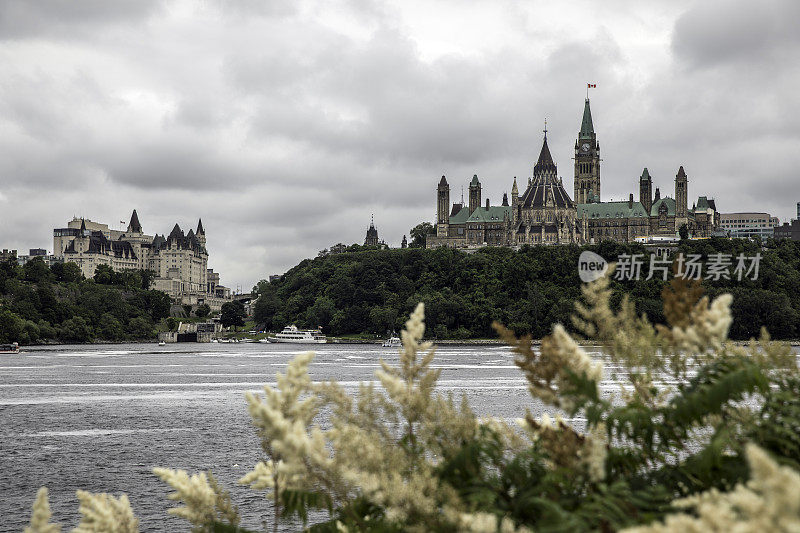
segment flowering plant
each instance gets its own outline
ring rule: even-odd
[[[577,304],[573,326],[588,340],[600,346],[621,376],[619,391],[602,391],[603,369],[561,324],[536,349],[530,337],[519,338],[498,323],[494,326],[516,355],[515,362],[527,380],[533,402],[557,413],[536,417],[529,411],[514,424],[498,419],[478,419],[465,401],[435,391],[440,371],[430,367],[436,350],[424,337],[424,308],[421,303],[411,315],[402,334],[403,346],[396,368],[383,362],[376,374],[380,385],[362,384],[354,397],[336,383],[313,383],[307,373],[314,354],[299,354],[262,396],[247,394],[248,410],[260,438],[264,459],[239,481],[269,498],[276,532],[282,519],[295,515],[307,523],[310,509],[327,510],[327,518],[309,527],[311,531],[599,531],[735,530],[796,529],[800,521],[800,506],[791,495],[800,489],[800,381],[794,356],[787,345],[771,342],[766,332],[743,347],[727,341],[731,298],[725,294],[709,302],[698,284],[677,277],[663,292],[666,324],[653,325],[625,299],[614,309],[607,277],[583,286],[584,302]],[[156,468],[155,473],[176,491],[168,497],[184,504],[169,511],[190,521],[194,531],[241,531],[238,511],[212,476]],[[135,531],[139,528],[126,498],[81,493],[83,520],[77,531]],[[58,532],[50,520],[45,488],[39,493],[28,532]],[[315,424],[323,410],[330,416],[325,431]]]

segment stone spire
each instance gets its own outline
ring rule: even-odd
[[[136,209],[134,209],[132,213],[130,221],[127,229],[128,233],[142,233],[142,228],[140,223],[138,217]]]
[[[534,167],[533,175],[534,181],[542,180],[543,182],[556,181],[557,169],[550,152],[547,142],[547,138],[546,135],[547,131],[546,128],[543,142],[538,161]]]
[[[581,125],[581,129],[579,135],[579,139],[589,139],[593,138],[594,132],[589,100],[588,97],[585,101],[584,111]]]
[[[200,218],[197,226],[196,235],[205,235],[205,232],[202,224],[202,220]]]

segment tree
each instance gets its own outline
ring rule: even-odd
[[[689,235],[688,228],[686,224],[682,224],[679,228],[679,233],[680,239],[684,240],[688,239]]]
[[[18,342],[23,330],[25,322],[17,315],[5,309],[0,309],[0,342],[5,343]]]
[[[423,248],[425,247],[427,235],[434,234],[435,232],[433,225],[428,222],[422,222],[410,230],[410,235],[412,240],[408,247],[415,248]]]
[[[211,310],[209,305],[207,304],[200,304],[195,310],[195,315],[198,317],[203,318],[207,317],[210,313]]]
[[[327,328],[332,320],[336,310],[335,302],[330,298],[326,296],[320,296],[315,301],[313,305],[307,309],[307,320],[310,325],[316,327]]]
[[[222,305],[221,312],[220,321],[223,327],[233,327],[235,332],[237,327],[241,327],[244,326],[244,320],[246,316],[244,304],[237,300],[236,301],[228,302]]]
[[[66,283],[77,282],[84,278],[79,265],[72,262],[66,262],[64,263],[53,263],[50,268],[52,273],[57,281]]]
[[[25,280],[30,282],[37,283],[48,281],[51,279],[51,273],[49,268],[41,257],[36,257],[28,262],[23,266]]]
[[[144,316],[136,317],[131,320],[128,325],[128,332],[133,338],[140,339],[149,339],[155,336],[154,331],[153,324],[149,319]]]
[[[109,285],[114,283],[116,278],[116,274],[111,266],[105,264],[101,264],[96,267],[94,275],[94,281],[99,284]]]

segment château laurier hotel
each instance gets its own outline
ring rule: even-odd
[[[75,217],[65,228],[56,228],[53,232],[53,251],[55,257],[77,264],[85,277],[91,278],[99,265],[107,265],[116,271],[131,269],[141,269],[153,271],[154,277],[151,288],[167,293],[175,303],[186,305],[208,304],[214,310],[219,310],[223,303],[230,300],[230,290],[218,284],[219,275],[207,268],[208,256],[205,231],[200,220],[196,230],[190,230],[186,235],[176,223],[168,236],[158,235],[152,236],[144,234],[135,209],[126,230],[113,230],[107,225]]]
[[[524,191],[520,195],[516,177],[512,181],[510,204],[505,193],[501,206],[482,205],[480,180],[474,175],[469,185],[469,204],[458,203],[450,204],[450,187],[445,177],[441,177],[437,189],[436,234],[428,237],[426,247],[476,247],[488,245],[515,246],[526,244],[543,244],[594,243],[604,240],[627,242],[650,237],[675,237],[684,224],[692,237],[708,237],[720,227],[720,215],[713,199],[701,195],[690,209],[688,202],[688,176],[681,165],[674,179],[674,197],[662,196],[658,186],[653,193],[653,179],[645,167],[639,180],[639,198],[636,202],[632,193],[627,201],[601,202],[600,147],[593,125],[589,99],[586,97],[580,129],[575,144],[573,197],[567,193],[548,146],[546,128],[540,154]]]

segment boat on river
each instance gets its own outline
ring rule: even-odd
[[[392,332],[391,336],[383,342],[382,347],[402,347],[402,343],[401,339],[397,336],[395,332]]]
[[[0,344],[0,354],[16,354],[20,353],[19,347],[18,343],[14,342],[9,344]]]
[[[278,333],[273,337],[268,337],[270,342],[283,343],[312,344],[328,343],[326,337],[319,328],[312,330],[300,330],[295,325],[291,325],[285,327],[282,331]]]

